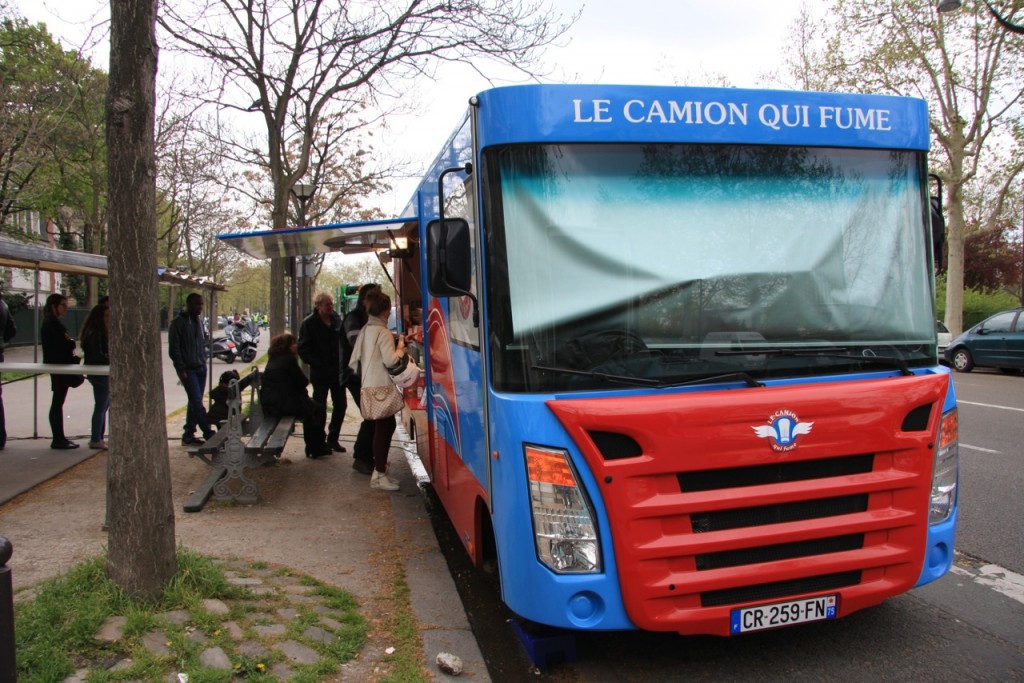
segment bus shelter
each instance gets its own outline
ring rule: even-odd
[[[0,265],[34,271],[35,300],[33,355],[33,363],[0,363],[0,370],[37,373],[33,380],[33,404],[37,405],[38,393],[38,374],[69,373],[82,374],[82,367],[78,365],[64,366],[40,363],[38,357],[40,346],[39,334],[40,326],[40,304],[39,275],[41,271],[108,278],[107,259],[105,255],[91,254],[60,249],[0,237]],[[215,311],[216,292],[226,291],[226,287],[215,282],[210,278],[191,275],[182,271],[158,266],[157,277],[159,284],[202,290],[208,297],[209,311]],[[89,374],[109,374],[109,366],[89,366]],[[33,407],[33,438],[38,438],[38,409]],[[209,376],[212,387],[212,358],[211,354]]]

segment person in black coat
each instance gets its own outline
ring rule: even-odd
[[[209,340],[202,319],[204,304],[202,296],[198,293],[192,292],[186,298],[186,308],[171,322],[168,334],[168,351],[179,379],[186,392],[188,401],[181,442],[183,446],[200,445],[215,433],[210,425],[203,399],[207,378],[207,351]],[[202,433],[204,438],[198,439],[195,434],[197,427]]]
[[[98,304],[91,309],[80,330],[80,341],[85,365],[109,365],[109,328],[110,310],[108,305]],[[105,438],[107,415],[110,403],[110,394],[109,375],[87,375],[88,380],[92,386],[94,397],[94,409],[92,417],[89,449],[108,450]]]
[[[269,359],[263,372],[260,391],[262,408],[265,414],[271,416],[293,416],[302,420],[306,457],[315,458],[332,454],[332,449],[324,441],[323,407],[310,399],[307,392],[308,380],[298,364],[297,343],[295,336],[289,333],[284,333],[272,338],[268,351]]]
[[[0,297],[0,362],[4,362],[4,352],[6,344],[16,335],[16,328],[13,316],[6,303]],[[2,395],[2,384],[0,384],[0,451],[5,448],[7,437],[5,418]]]
[[[332,404],[332,413],[326,436],[326,443],[336,452],[345,452],[345,448],[338,442],[347,405],[343,384],[348,374],[348,367],[342,365],[343,351],[342,342],[344,337],[341,318],[334,310],[333,298],[327,292],[320,292],[314,297],[314,311],[303,320],[299,328],[297,353],[309,367],[313,390],[312,399],[323,411],[322,423],[327,424],[326,409],[328,394]]]
[[[70,364],[80,362],[74,353],[76,344],[60,319],[67,311],[68,303],[67,297],[59,293],[53,293],[47,297],[44,310],[44,321],[41,326],[40,335],[44,363],[53,364]],[[78,449],[78,444],[66,438],[63,423],[63,407],[69,388],[80,385],[84,379],[78,376],[78,383],[69,375],[51,374],[51,388],[53,393],[49,415],[52,436],[51,449]]]

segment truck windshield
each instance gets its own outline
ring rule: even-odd
[[[487,150],[483,158],[487,289],[492,380],[498,390],[539,392],[621,387],[623,378],[639,378],[637,386],[670,384],[741,373],[756,379],[879,370],[887,357],[911,367],[935,364],[935,334],[922,153],[903,151],[722,145],[518,145]]]

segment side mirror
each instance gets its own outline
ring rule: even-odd
[[[941,198],[931,195],[929,204],[930,206],[930,220],[934,259],[937,265],[941,260],[942,250],[945,240],[946,226],[944,217],[942,213]]]
[[[469,225],[463,218],[432,220],[427,227],[427,247],[428,287],[431,294],[440,297],[449,297],[467,295],[471,285],[472,269]]]

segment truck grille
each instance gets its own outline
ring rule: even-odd
[[[830,591],[838,593],[840,616],[911,589],[922,569],[935,432],[948,380],[944,375],[621,398],[551,400],[547,404],[573,437],[598,486],[626,610],[641,629],[728,634],[729,609],[765,601],[799,598]],[[782,409],[806,426],[793,447],[777,451],[759,428]],[[920,429],[920,415],[928,415],[928,429]]]

